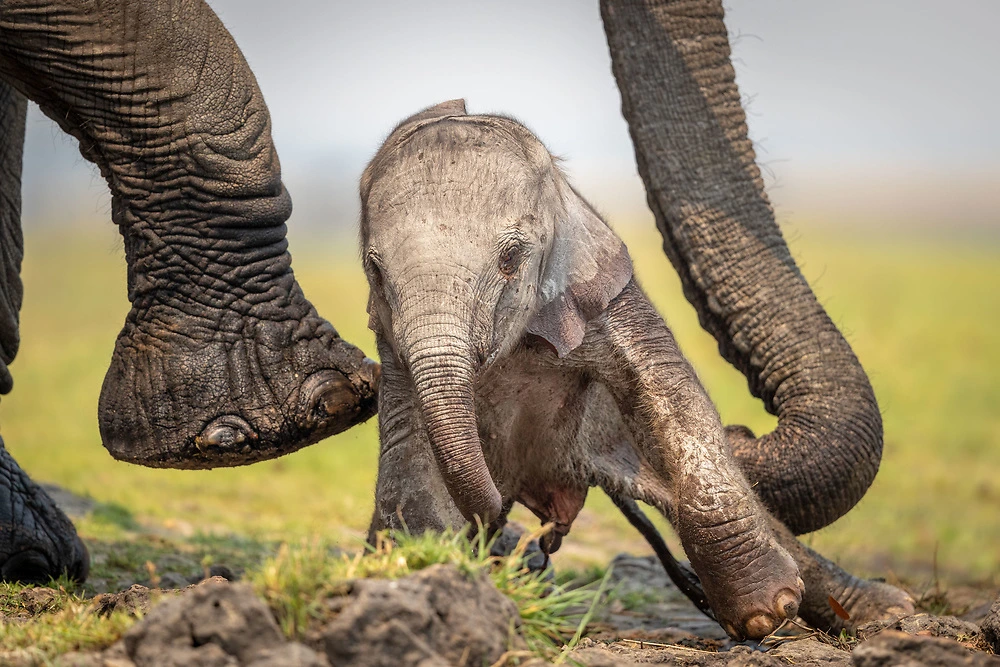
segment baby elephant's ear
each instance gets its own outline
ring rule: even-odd
[[[546,258],[538,291],[538,309],[528,324],[528,332],[542,337],[554,347],[559,357],[564,357],[582,343],[587,323],[601,314],[612,300],[619,295],[632,278],[632,263],[626,247],[620,239],[580,196],[566,187],[566,211],[555,223],[555,234],[550,253]]]

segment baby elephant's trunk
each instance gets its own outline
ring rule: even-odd
[[[438,316],[438,323],[421,326],[423,336],[409,348],[408,362],[419,400],[421,412],[438,466],[454,502],[467,520],[475,522],[477,516],[484,526],[499,517],[501,510],[501,497],[491,477],[485,461],[478,431],[473,392],[474,364],[467,336],[456,336]]]

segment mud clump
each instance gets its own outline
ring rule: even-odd
[[[197,583],[189,585],[183,588],[173,589],[149,588],[140,584],[134,584],[127,589],[117,593],[105,593],[95,596],[92,603],[95,612],[103,616],[116,612],[124,612],[138,616],[142,615],[148,612],[154,602],[162,598],[176,595],[212,583],[226,583],[229,579],[219,576],[213,576]]]
[[[468,575],[452,566],[436,565],[399,580],[355,580],[345,585],[344,594],[327,599],[321,613],[327,620],[310,629],[303,643],[288,641],[282,634],[270,609],[257,597],[250,586],[214,579],[170,595],[152,606],[141,621],[127,631],[122,641],[100,654],[77,654],[65,662],[74,665],[128,667],[211,667],[234,666],[275,667],[289,665],[312,667],[440,666],[493,664],[510,648],[525,648],[517,630],[520,618],[516,606],[493,586],[483,573]],[[105,598],[103,609],[141,611],[150,604],[150,591],[138,585],[126,591]]]
[[[491,665],[510,648],[524,648],[516,631],[520,618],[516,605],[498,591],[483,574],[467,576],[450,566],[435,565],[403,579],[393,580],[355,580],[347,595],[328,600],[328,609],[334,619],[308,635],[308,643],[323,649],[332,664],[365,667],[406,665]]]
[[[992,649],[996,653],[1000,653],[1000,597],[993,604],[986,616],[980,624],[982,635],[984,640]]]
[[[138,667],[154,666],[173,667],[211,667],[227,665],[253,665],[257,667],[268,665],[294,665],[319,666],[328,664],[323,658],[305,646],[286,641],[279,629],[271,612],[246,584],[231,585],[222,581],[211,581],[196,587],[185,594],[165,600],[151,609],[144,619],[125,634],[124,645],[128,659]]]
[[[792,664],[807,667],[847,667],[852,664],[850,653],[812,639],[792,641],[765,652],[741,645],[724,652],[715,652],[686,648],[682,646],[659,646],[614,644],[600,646],[592,642],[584,642],[585,647],[569,653],[569,661],[593,667],[637,667],[648,664],[676,664],[688,667],[787,667]],[[540,667],[546,663],[540,660],[526,663],[525,667]]]
[[[874,636],[884,631],[898,631],[906,634],[948,638],[960,641],[968,641],[974,639],[980,635],[980,628],[976,624],[951,616],[935,616],[924,612],[912,615],[889,620],[873,621],[860,626],[857,630],[857,635],[862,639]]]
[[[1000,657],[972,650],[953,640],[941,637],[913,635],[893,630],[887,630],[858,646],[853,652],[853,664],[857,667],[909,667],[913,666],[938,667],[966,666],[971,667],[1000,667]]]

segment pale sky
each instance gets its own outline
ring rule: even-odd
[[[510,0],[499,2],[387,0],[359,3],[322,0],[271,0],[208,0],[237,39],[257,77],[273,116],[273,133],[296,210],[290,225],[342,227],[355,224],[356,183],[365,162],[397,121],[424,106],[464,96],[471,112],[499,111],[522,119],[564,162],[576,186],[616,223],[648,216],[600,22],[597,0]],[[749,123],[780,219],[815,218],[863,224],[912,224],[916,226],[1000,226],[1000,75],[1000,1],[864,0],[730,0],[726,20],[733,39],[738,82],[748,104]],[[25,220],[27,227],[110,215],[102,184],[68,140],[34,109],[29,125],[25,185]]]

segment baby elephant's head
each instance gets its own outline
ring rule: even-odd
[[[461,99],[437,105],[404,121],[393,132],[365,170],[361,183],[361,252],[370,287],[370,325],[391,346],[392,352],[412,377],[434,454],[453,498],[467,519],[495,520],[501,510],[501,500],[484,461],[476,422],[473,388],[477,375],[531,336],[546,343],[562,358],[582,343],[587,322],[600,314],[632,278],[632,263],[622,242],[569,184],[542,143],[519,123],[504,117],[467,115]]]

